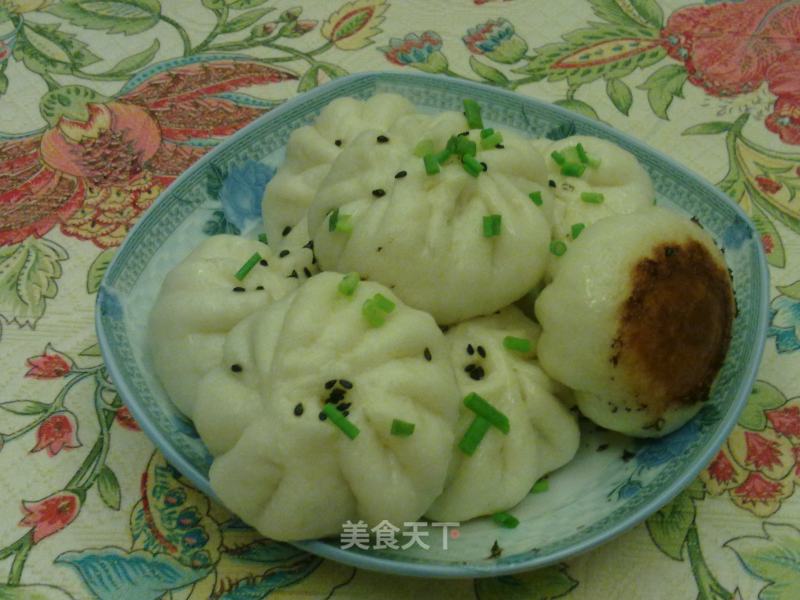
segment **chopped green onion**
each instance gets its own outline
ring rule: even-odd
[[[425,155],[433,153],[435,149],[433,141],[429,138],[425,138],[418,143],[415,148],[413,152],[414,155],[420,157],[424,157]]]
[[[438,163],[441,164],[451,157],[454,152],[446,147],[446,148],[439,152],[433,155]]]
[[[382,311],[388,314],[392,312],[396,307],[395,303],[378,292],[374,297],[373,295],[373,300],[378,308]]]
[[[445,148],[453,153],[456,153],[458,142],[459,136],[454,135],[449,138],[446,144]]]
[[[483,124],[481,114],[481,109],[478,103],[471,99],[465,99],[463,102],[465,111],[464,112],[468,125],[470,129],[483,129]]]
[[[604,194],[597,192],[582,192],[580,197],[583,202],[594,204],[599,204],[604,202]]]
[[[359,428],[346,417],[331,403],[328,403],[324,405],[322,412],[326,414],[331,423],[338,427],[346,436],[352,440],[358,436],[360,432]]]
[[[268,244],[268,239],[266,233],[262,233],[258,235],[258,241],[262,242],[260,243]]]
[[[536,482],[531,489],[530,493],[540,493],[545,492],[549,490],[549,482],[547,478],[543,477]]]
[[[328,223],[328,230],[331,232],[335,231],[337,223],[339,216],[339,210],[337,207],[330,215]]]
[[[519,520],[512,515],[506,512],[500,512],[492,514],[492,519],[498,524],[503,527],[508,528],[516,528],[519,524]]]
[[[591,155],[587,155],[588,159],[587,162],[588,166],[589,166],[596,169],[597,167],[598,169],[601,164],[601,160]]]
[[[415,424],[413,423],[398,419],[393,419],[390,432],[391,434],[396,436],[407,437],[412,435],[415,429]]]
[[[434,154],[429,154],[425,155],[423,159],[425,167],[426,173],[429,175],[434,175],[440,172],[439,162]]]
[[[362,315],[364,316],[371,327],[380,327],[385,323],[386,313],[379,308],[372,299],[367,299],[362,306]]]
[[[235,278],[241,282],[246,276],[253,268],[262,258],[260,254],[256,252],[245,262],[235,275]]]
[[[491,425],[489,421],[480,416],[476,416],[464,434],[458,445],[462,452],[470,456],[473,455]]]
[[[506,336],[503,340],[503,346],[507,349],[523,353],[530,352],[532,345],[529,339],[511,336]]]
[[[573,240],[577,239],[578,237],[585,228],[585,224],[581,223],[576,223],[571,226],[571,236]]]
[[[481,139],[486,138],[490,136],[494,133],[494,129],[490,128],[486,128],[481,130],[480,135]]]
[[[581,143],[578,143],[576,146],[577,155],[581,163],[585,164],[589,164],[589,157]]]
[[[555,240],[550,243],[549,248],[550,252],[556,256],[561,257],[567,250],[567,246],[563,241],[559,240]]]
[[[464,405],[471,410],[497,428],[505,434],[509,434],[510,428],[509,419],[505,414],[498,410],[480,396],[473,392],[466,396],[463,401]]]
[[[536,206],[541,206],[543,203],[542,195],[540,191],[536,191],[529,194],[530,201],[531,200]]]
[[[335,230],[339,232],[348,233],[352,232],[353,226],[351,220],[351,215],[340,215],[337,221],[335,226]]]
[[[338,285],[338,291],[345,296],[352,296],[356,289],[360,281],[359,273],[351,272],[344,276]]]
[[[562,166],[566,164],[567,160],[565,156],[561,153],[557,151],[553,151],[550,156],[556,164]]]
[[[474,177],[478,177],[482,170],[482,166],[478,160],[474,156],[468,155],[462,156],[462,165],[465,171]]]
[[[503,138],[501,132],[493,132],[492,134],[482,139],[481,140],[481,148],[484,150],[492,149],[503,142]]]
[[[501,229],[501,224],[502,216],[498,214],[491,215],[483,216],[483,233],[484,237],[492,237],[500,235]]]
[[[567,163],[561,166],[561,174],[566,176],[570,176],[579,177],[584,173],[586,166],[580,163]]]
[[[475,156],[477,152],[477,146],[475,142],[469,139],[465,136],[461,136],[457,138],[456,149],[456,153],[463,158],[465,156],[470,155]]]

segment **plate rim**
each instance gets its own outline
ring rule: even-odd
[[[713,457],[731,433],[744,407],[761,365],[766,341],[769,313],[770,274],[763,246],[755,242],[757,268],[761,294],[753,297],[759,307],[755,327],[756,339],[760,340],[753,352],[737,395],[730,400],[729,407],[721,419],[721,425],[691,468],[685,470],[655,499],[638,507],[624,519],[572,546],[547,555],[535,556],[512,563],[453,563],[392,560],[365,552],[347,552],[320,539],[286,542],[315,555],[354,567],[396,575],[444,579],[502,576],[545,567],[585,553],[630,530],[671,501],[690,484]],[[267,122],[337,88],[362,80],[402,79],[441,82],[442,76],[424,73],[385,71],[364,71],[336,79],[305,93],[298,94],[255,120],[221,142],[192,165],[163,190],[137,221],[119,247],[103,276],[95,303],[95,326],[98,342],[105,365],[121,398],[150,440],[169,462],[196,487],[216,502],[222,504],[211,488],[207,477],[185,458],[152,421],[117,366],[103,322],[101,306],[109,286],[107,281],[120,257],[127,241],[164,197],[183,182],[203,170],[228,148]],[[746,225],[749,232],[757,236],[757,230],[742,208],[704,177],[648,144],[602,121],[592,119],[541,99],[476,82],[459,80],[452,82],[462,89],[475,88],[501,96],[546,107],[564,120],[588,125],[610,136],[623,138],[626,144],[650,155],[700,186],[703,191],[724,202]],[[528,551],[513,556],[524,556]]]

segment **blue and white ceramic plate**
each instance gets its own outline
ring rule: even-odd
[[[191,425],[174,407],[155,378],[145,341],[147,318],[165,274],[209,234],[240,229],[256,217],[263,188],[283,158],[285,145],[292,130],[310,123],[328,102],[342,96],[366,98],[383,91],[403,95],[425,112],[460,110],[466,96],[479,101],[488,125],[514,129],[530,136],[555,138],[576,133],[606,138],[635,154],[653,177],[658,203],[695,217],[724,247],[733,274],[739,310],[727,359],[705,408],[683,428],[657,441],[636,441],[584,426],[581,449],[573,461],[550,476],[547,492],[531,494],[512,512],[521,520],[516,529],[502,529],[487,518],[461,524],[457,534],[442,535],[442,527],[430,527],[426,550],[417,544],[405,550],[342,549],[339,539],[312,540],[296,544],[309,552],[359,567],[393,573],[432,577],[470,577],[506,574],[548,565],[597,546],[645,519],[686,487],[713,456],[729,434],[747,400],[759,364],[767,323],[768,271],[758,237],[747,217],[716,188],[665,156],[607,126],[534,99],[464,81],[418,74],[374,73],[345,77],[285,103],[220,145],[180,177],[145,214],[118,251],[105,276],[97,301],[96,322],[103,355],[121,396],[143,428],[169,461],[203,491],[213,497],[207,476],[211,457]],[[495,542],[503,552],[491,559]]]

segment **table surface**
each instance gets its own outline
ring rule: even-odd
[[[0,507],[0,598],[78,598],[261,598],[271,593],[302,597],[397,598],[758,598],[775,600],[800,598],[800,456],[800,197],[800,5],[794,1],[754,0],[694,4],[665,0],[564,0],[560,2],[513,0],[325,0],[107,0],[1,0],[16,11],[17,39],[0,41],[0,463],[3,490]],[[653,145],[720,186],[754,219],[768,256],[772,279],[770,328],[756,392],[728,442],[700,477],[700,484],[650,520],[595,551],[547,569],[499,579],[444,581],[406,579],[359,571],[281,546],[265,545],[255,534],[219,526],[231,516],[164,472],[162,459],[119,401],[99,357],[93,325],[95,295],[105,267],[134,222],[177,175],[216,144],[283,100],[348,72],[413,69],[492,83],[596,117]],[[155,471],[188,508],[175,522],[165,521],[147,500]],[[176,536],[195,551],[189,558],[168,541]],[[158,553],[141,552],[145,536]]]

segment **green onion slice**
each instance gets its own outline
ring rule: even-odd
[[[475,156],[477,153],[477,146],[475,142],[469,139],[465,136],[458,136],[456,144],[456,153],[463,158],[465,156],[470,155]]]
[[[380,327],[385,323],[386,313],[379,308],[372,298],[365,301],[362,306],[362,314],[365,318],[371,327]]]
[[[482,171],[482,166],[478,160],[472,155],[466,155],[462,157],[462,165],[465,171],[474,177],[478,177]]]
[[[486,150],[491,149],[502,143],[503,139],[501,132],[494,132],[485,138],[481,139],[481,149]]]
[[[268,244],[268,239],[266,233],[262,233],[258,235],[258,241],[262,242],[260,243]]]
[[[481,129],[480,136],[482,139],[486,138],[490,136],[494,133],[494,129],[490,128]]]
[[[394,302],[377,292],[373,297],[375,304],[380,310],[386,313],[390,313],[394,310],[396,306]]]
[[[344,276],[338,285],[338,291],[345,296],[352,296],[360,282],[360,278],[358,272],[351,272]]]
[[[508,528],[516,528],[519,524],[519,520],[512,515],[506,512],[500,512],[492,514],[492,519],[498,524],[503,527]]]
[[[543,200],[542,195],[540,191],[536,191],[529,194],[529,198],[535,205],[540,206],[543,204]]]
[[[339,216],[339,210],[337,207],[330,215],[328,222],[328,230],[331,232],[335,231],[337,223]]]
[[[335,226],[335,230],[339,232],[350,233],[353,229],[353,225],[351,221],[351,215],[339,215],[338,219]]]
[[[549,482],[547,478],[540,478],[532,487],[530,493],[541,493],[545,492],[549,490]]]
[[[577,239],[578,237],[585,228],[586,227],[584,223],[576,223],[571,226],[571,236],[573,240]]]
[[[420,157],[433,153],[435,149],[433,141],[429,138],[425,138],[418,143],[415,148],[413,152],[414,155]]]
[[[498,214],[491,215],[483,216],[483,233],[484,237],[492,237],[500,235],[502,216]]]
[[[585,164],[589,164],[589,157],[581,143],[579,143],[575,146],[577,153],[578,157],[581,163]]]
[[[563,241],[559,240],[555,240],[550,243],[549,247],[549,251],[556,256],[560,257],[564,255],[567,250],[567,246]]]
[[[464,405],[479,416],[487,420],[490,424],[498,429],[505,434],[508,434],[510,430],[510,425],[508,417],[503,413],[494,407],[479,395],[473,392],[466,396],[463,401]]]
[[[415,429],[415,424],[413,423],[398,419],[393,419],[390,432],[391,434],[396,436],[407,437],[412,435]]]
[[[507,349],[524,353],[530,352],[532,345],[529,339],[511,336],[506,336],[503,340],[503,346]]]
[[[586,166],[580,163],[567,162],[561,166],[561,174],[566,176],[570,176],[579,177],[584,173]]]
[[[423,159],[426,173],[429,175],[434,175],[440,172],[440,168],[438,160],[434,154],[429,153],[424,156]]]
[[[332,404],[330,403],[324,405],[322,412],[326,414],[331,423],[338,427],[345,435],[352,440],[358,436],[360,432],[359,428],[346,417]]]
[[[553,151],[550,156],[556,164],[562,166],[566,164],[567,160],[565,156],[561,153],[557,151]]]
[[[583,202],[594,204],[599,204],[604,202],[604,194],[597,192],[582,192],[580,197]]]
[[[473,455],[491,425],[489,421],[480,416],[476,416],[464,434],[458,445],[462,452],[470,456]]]
[[[464,112],[468,125],[470,129],[482,129],[483,125],[480,105],[475,101],[471,99],[464,99],[463,103],[464,107]]]
[[[262,258],[260,254],[256,252],[245,262],[235,275],[235,278],[241,282],[246,276],[253,268]]]

